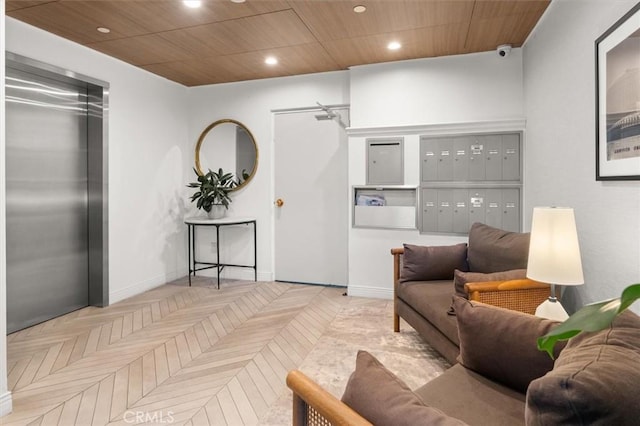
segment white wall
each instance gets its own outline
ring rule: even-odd
[[[189,139],[185,181],[193,180],[193,158],[192,153],[199,136],[206,126],[219,119],[230,118],[242,123],[254,134],[259,150],[259,161],[256,174],[250,184],[232,194],[233,201],[228,212],[229,216],[249,216],[257,218],[258,242],[258,280],[270,280],[274,279],[273,226],[274,197],[273,190],[273,110],[316,106],[316,101],[325,104],[346,104],[349,99],[349,88],[348,71],[314,74],[189,88]],[[221,236],[221,256],[225,262],[250,263],[253,255],[253,244],[249,235],[241,235],[250,232],[250,227],[244,231],[240,229],[225,229]],[[216,240],[199,231],[202,238],[198,246],[199,258],[213,255],[215,248],[205,241]],[[253,279],[253,271],[249,269],[228,268],[223,275],[232,278]],[[289,159],[293,161],[312,161],[312,153],[307,159]],[[200,215],[193,206],[189,206],[189,213]]]
[[[426,135],[502,131],[520,131],[524,129],[523,108],[522,64],[521,49],[513,49],[510,56],[503,59],[494,52],[482,53],[354,67],[351,71],[351,98],[352,128],[349,132],[349,186],[366,184],[366,138],[381,136],[404,136],[404,149],[405,185],[419,186],[419,135]],[[418,230],[386,230],[349,228],[349,295],[392,298],[392,275],[393,269],[390,249],[406,243],[429,245],[448,245],[466,241],[467,237],[438,235],[421,235]]]
[[[7,377],[7,355],[6,332],[6,235],[5,231],[6,219],[4,206],[6,201],[5,190],[5,161],[6,155],[5,128],[5,90],[4,86],[5,76],[5,56],[3,53],[0,58],[0,417],[12,411],[12,404],[11,395],[8,390]],[[0,52],[5,52],[5,25],[0,25]],[[0,2],[0,17],[4,17],[5,13],[5,2]]]
[[[351,80],[351,102],[352,110],[351,125],[356,128],[365,127],[398,126],[438,123],[452,123],[499,120],[523,117],[522,62],[521,49],[513,49],[509,57],[501,58],[494,52],[489,52],[406,61],[354,67],[350,70]]]
[[[6,18],[6,50],[110,83],[108,120],[109,166],[109,290],[111,303],[180,276],[186,275],[186,234],[182,220],[185,209],[185,158],[193,155],[186,151],[188,137],[186,103],[187,88],[120,61],[10,18]]]
[[[532,206],[557,205],[574,207],[575,211],[586,285],[569,289],[564,299],[569,311],[587,303],[617,296],[625,286],[640,281],[640,182],[596,182],[595,177],[595,74],[594,41],[630,9],[635,5],[636,1],[614,1],[586,0],[580,1],[554,0],[524,47],[524,69],[525,113],[527,118],[526,189],[525,201],[528,206],[525,223],[529,226]],[[640,308],[637,303],[633,309],[640,313]]]

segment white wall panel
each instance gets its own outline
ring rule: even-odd
[[[525,201],[527,206],[525,226],[530,228],[531,214],[533,206],[557,205],[573,207],[575,211],[586,285],[570,288],[564,301],[569,311],[583,304],[617,296],[625,286],[640,282],[640,182],[596,182],[595,177],[595,84],[594,41],[637,3],[630,1],[617,0],[613,1],[586,0],[578,2],[565,0],[557,0],[552,3],[524,47],[524,69],[525,113],[527,118],[526,187]],[[632,309],[640,313],[640,307],[637,303]]]
[[[523,110],[522,67],[522,49],[513,49],[508,57],[502,59],[494,52],[489,52],[351,67],[351,83],[352,127],[369,127],[504,120],[510,118],[521,118]]]
[[[12,411],[12,403],[11,394],[8,390],[7,375],[6,313],[6,235],[5,231],[6,221],[5,202],[6,204],[5,182],[6,178],[5,167],[6,150],[5,133],[5,90],[4,86],[5,76],[5,55],[3,53],[0,58],[0,231],[0,348],[0,417]],[[5,51],[5,26],[3,20],[3,25],[0,25],[0,53]],[[5,2],[1,2],[0,7],[0,19],[4,19],[5,13]]]

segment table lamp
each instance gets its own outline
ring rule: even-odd
[[[560,207],[535,207],[533,213],[530,240],[527,274],[528,278],[551,285],[551,293],[548,299],[538,306],[535,312],[535,316],[561,321],[566,320],[569,316],[555,296],[555,285],[562,285],[571,286],[584,284],[584,280],[579,246],[573,209]]]

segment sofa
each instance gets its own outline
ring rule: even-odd
[[[529,234],[504,231],[481,223],[474,223],[470,229],[468,242],[449,246],[419,246],[406,244],[401,248],[392,249],[393,260],[394,316],[394,331],[400,331],[400,317],[411,326],[435,349],[453,365],[459,353],[459,342],[455,314],[451,308],[453,294],[505,308],[533,314],[537,306],[549,297],[549,285],[526,279],[526,269],[528,257]]]
[[[349,379],[342,399],[336,398],[299,371],[290,371],[286,382],[293,392],[293,425],[350,425],[403,426],[434,425],[438,426],[481,425],[493,426],[500,425],[637,425],[640,418],[640,317],[627,310],[619,315],[609,328],[598,332],[582,333],[554,348],[555,361],[545,352],[537,350],[536,339],[553,328],[557,323],[528,314],[489,305],[456,296],[454,302],[459,333],[459,362],[415,391],[410,390],[404,382],[383,366],[373,355],[363,351],[358,352],[355,370]]]

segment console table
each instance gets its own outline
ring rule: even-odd
[[[233,267],[254,268],[254,280],[257,281],[257,242],[256,219],[248,217],[233,217],[218,219],[209,219],[205,217],[187,217],[184,221],[188,228],[188,250],[189,272],[189,286],[191,286],[191,277],[198,271],[216,268],[217,272],[217,287],[220,288],[220,273],[227,266]],[[251,225],[253,225],[254,259],[253,265],[248,265],[228,264],[220,262],[220,228],[226,226]],[[196,258],[195,232],[197,227],[211,227],[212,225],[216,230],[216,263],[197,261]],[[206,265],[200,267],[197,265]]]

